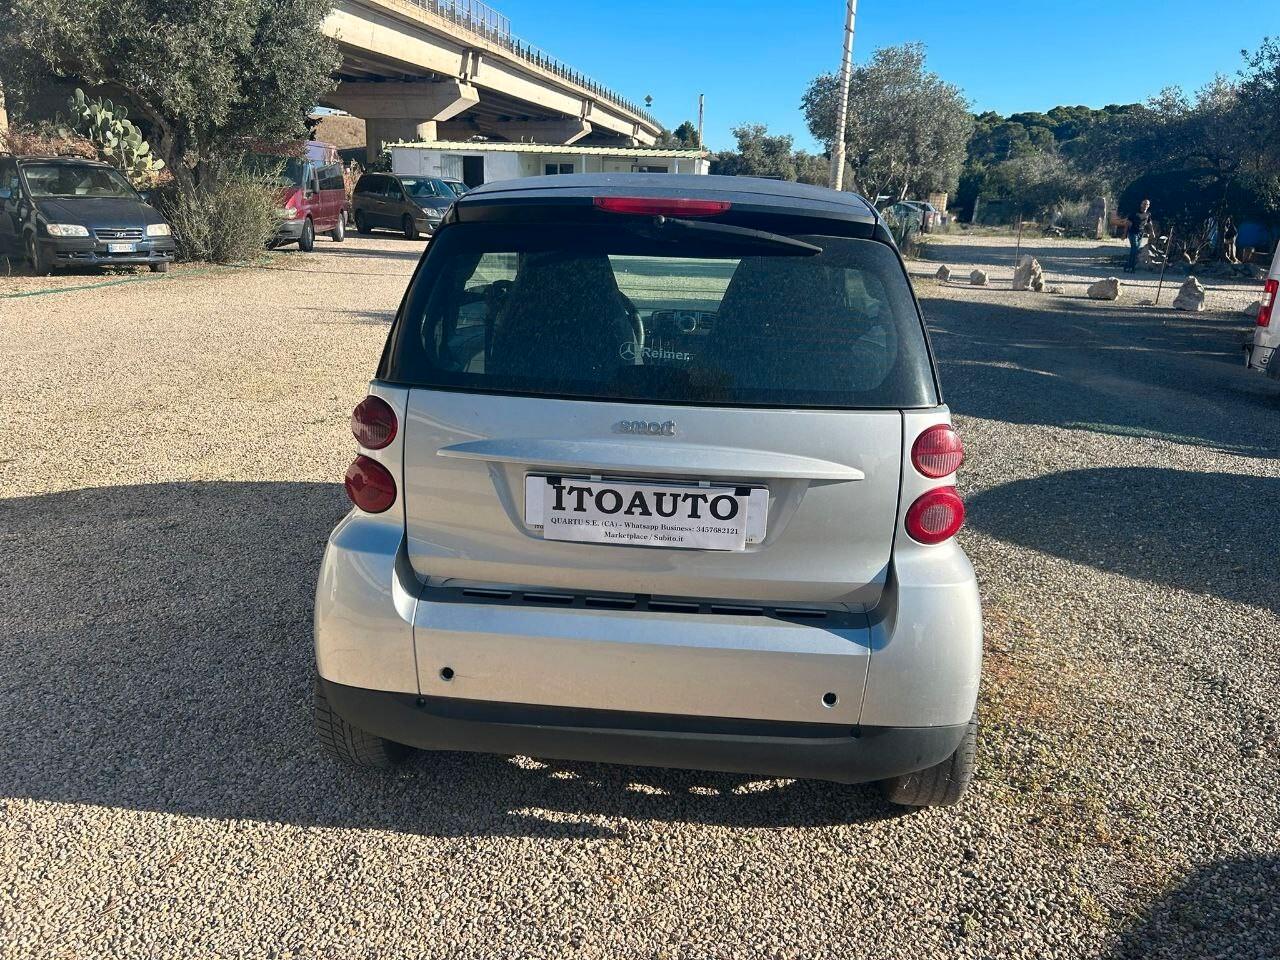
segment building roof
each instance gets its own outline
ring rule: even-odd
[[[436,141],[390,142],[387,147],[469,151],[478,152],[502,152],[536,154],[554,153],[580,155],[678,159],[702,159],[710,156],[707,151],[700,149],[687,150],[649,147],[626,147],[602,145],[549,144],[485,141]]]

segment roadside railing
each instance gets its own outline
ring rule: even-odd
[[[655,126],[661,127],[656,118],[645,109],[564,63],[551,55],[513,35],[509,18],[479,0],[408,0],[413,4],[483,38],[489,42],[502,47],[528,63],[535,65],[596,94],[599,98],[640,116]]]

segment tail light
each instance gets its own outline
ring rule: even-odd
[[[350,499],[359,508],[369,513],[381,513],[390,508],[396,499],[396,484],[390,471],[380,463],[365,455],[358,455],[348,469],[345,476],[345,488]]]
[[[915,540],[924,544],[938,544],[954,536],[962,527],[965,516],[964,505],[955,487],[941,487],[929,491],[920,496],[908,509],[905,520],[906,532]]]
[[[361,446],[374,450],[385,448],[394,440],[397,432],[397,419],[394,411],[384,400],[375,396],[367,396],[356,407],[352,414],[351,425],[352,433]]]
[[[935,479],[947,476],[958,470],[964,460],[964,446],[958,434],[950,424],[938,424],[923,431],[916,439],[912,447],[911,458],[914,468],[924,476]]]
[[[1274,279],[1268,279],[1265,284],[1264,291],[1256,323],[1260,327],[1269,327],[1274,305],[1280,285],[1280,280]]]
[[[714,216],[730,209],[731,203],[726,201],[686,198],[601,197],[595,197],[594,202],[595,206],[604,211],[618,214],[684,217],[705,217]]]

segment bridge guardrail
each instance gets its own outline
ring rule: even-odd
[[[603,100],[610,102],[642,117],[656,127],[661,128],[659,121],[645,109],[564,63],[551,55],[517,37],[512,33],[509,18],[479,0],[408,0],[413,4],[483,38],[507,50],[523,60],[555,74],[596,94]]]

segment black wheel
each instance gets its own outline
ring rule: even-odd
[[[151,264],[150,267],[151,271],[157,273],[165,273],[169,272],[170,266],[169,262],[164,261],[159,263]]]
[[[892,803],[910,807],[943,806],[953,804],[960,800],[967,790],[974,774],[978,728],[976,712],[969,722],[963,738],[951,756],[935,766],[882,781],[881,785],[885,798]]]
[[[315,236],[314,225],[311,219],[307,218],[304,223],[303,229],[298,242],[299,249],[304,252],[310,252],[314,249],[315,241]]]
[[[406,214],[403,219],[402,226],[405,238],[412,241],[419,239],[419,233],[412,217]]]
[[[345,239],[345,229],[346,215],[343,211],[339,216],[337,224],[329,235],[334,242],[343,242]]]
[[[354,219],[357,232],[364,234],[370,233],[371,229],[368,224],[362,211],[356,211]]]
[[[318,683],[314,697],[314,720],[317,739],[328,754],[341,761],[359,767],[377,769],[389,769],[397,765],[409,755],[411,748],[367,732],[347,722],[332,710]]]
[[[27,259],[31,270],[36,276],[48,276],[51,272],[51,266],[41,251],[38,243],[34,234],[28,234],[25,243]]]

